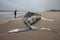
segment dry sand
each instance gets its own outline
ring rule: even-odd
[[[50,22],[52,21],[46,21],[40,20],[36,23],[33,25],[39,27],[39,28],[44,27],[53,28],[55,32],[56,30],[56,33],[45,31],[47,30],[40,30],[32,31],[22,32],[9,34],[6,34],[6,32],[14,28],[21,28],[26,26],[23,21],[23,18],[21,21],[20,19],[16,20],[12,20],[7,22],[8,23],[0,24],[0,40],[60,40],[60,12],[38,12],[36,13],[40,13],[43,17],[48,18],[55,20],[56,21]],[[18,16],[18,18],[19,18],[19,17]]]

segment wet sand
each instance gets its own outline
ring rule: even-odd
[[[6,32],[12,29],[17,28],[24,28],[26,26],[23,21],[23,19],[19,20],[21,19],[16,20],[12,20],[2,24],[0,24],[0,40],[60,40],[60,12],[36,12],[42,15],[42,17],[49,18],[49,19],[53,19],[55,21],[50,22],[52,21],[48,21],[40,20],[36,23],[33,25],[39,27],[39,28],[44,27],[46,27],[54,29],[55,32],[56,30],[56,33],[45,31],[47,30],[40,30],[40,29],[33,31],[22,32],[9,34],[6,34]],[[19,16],[18,18],[20,18]]]

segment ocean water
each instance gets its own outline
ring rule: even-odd
[[[5,23],[9,21],[14,18],[14,12],[0,12],[0,24]],[[17,17],[25,14],[27,12],[17,12]]]

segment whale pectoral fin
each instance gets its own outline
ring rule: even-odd
[[[55,21],[53,19],[49,19],[42,17],[41,16],[41,20],[51,21]]]
[[[29,31],[29,28],[17,28],[15,29],[9,30],[8,33],[15,33],[22,32]]]

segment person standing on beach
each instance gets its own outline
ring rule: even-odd
[[[14,13],[14,18],[16,18],[17,10],[15,10]]]

